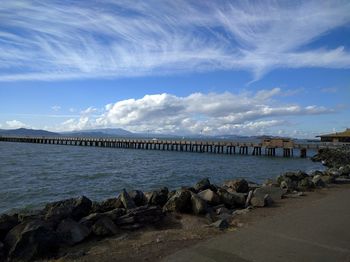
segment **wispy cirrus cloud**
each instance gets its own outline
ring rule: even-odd
[[[254,81],[275,68],[321,67],[328,68],[350,68],[350,54],[342,45],[332,49],[326,47],[312,48],[307,45],[324,36],[333,29],[350,24],[350,1],[297,1],[293,2],[257,1],[141,1],[136,3],[128,1],[98,1],[93,5],[89,2],[51,1],[47,2],[23,0],[16,1],[2,0],[0,7],[0,81],[77,79],[82,78],[112,78],[175,73],[192,71],[233,70],[247,70],[252,72]]]
[[[84,110],[79,118],[71,118],[63,122],[58,128],[62,130],[77,130],[107,127],[119,127],[136,132],[147,132],[169,134],[204,134],[209,135],[232,134],[266,134],[274,127],[285,127],[288,116],[320,115],[334,112],[335,110],[316,105],[302,106],[295,104],[279,104],[277,100],[283,93],[278,87],[270,90],[261,90],[257,92],[225,93],[195,93],[182,97],[166,93],[146,95],[139,99],[130,99],[122,100],[106,105],[103,112],[97,115],[91,109]]]

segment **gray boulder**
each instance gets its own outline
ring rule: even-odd
[[[85,216],[89,214],[92,204],[91,200],[84,196],[81,197],[68,199],[47,204],[44,210],[45,214],[45,218],[49,220],[61,221],[63,219],[67,218],[71,218],[75,220],[78,220]]]
[[[311,178],[309,177],[307,177],[303,179],[298,182],[298,190],[302,191],[306,191],[311,189],[315,186],[314,185]]]
[[[131,209],[136,208],[136,204],[135,203],[128,193],[127,193],[125,189],[124,188],[121,194],[120,194],[118,198],[119,198],[122,203],[124,208],[129,209]]]
[[[5,248],[4,244],[0,241],[0,261],[5,261],[6,251],[5,253]]]
[[[350,176],[350,164],[347,165],[343,166],[342,166],[338,169],[340,173],[341,176]]]
[[[126,229],[134,229],[150,224],[157,224],[163,219],[164,215],[161,208],[157,206],[142,206],[128,211],[128,213],[124,215],[119,217],[114,221],[113,221],[119,228]]]
[[[245,208],[247,208],[250,204],[251,200],[253,196],[253,190],[250,190],[247,196],[245,204]]]
[[[168,200],[168,196],[169,192],[168,188],[164,187],[159,190],[152,191],[149,197],[148,201],[149,205],[151,205],[163,207]]]
[[[291,192],[298,189],[298,180],[292,180],[290,177],[280,176],[278,177],[277,178],[277,182],[279,183],[280,187],[281,188],[290,192]]]
[[[119,198],[110,198],[99,202],[93,202],[92,205],[91,209],[91,213],[102,213],[118,208],[122,208],[123,206],[123,204]]]
[[[258,188],[253,192],[254,197],[262,198],[262,199],[268,194],[273,201],[277,201],[281,199],[286,192],[286,190],[284,190],[278,187],[272,186],[264,186],[259,188]]]
[[[94,225],[92,227],[92,232],[97,236],[108,236],[117,234],[118,230],[118,229],[114,223],[111,219],[105,216],[96,221]]]
[[[234,190],[238,193],[247,193],[249,191],[249,187],[248,182],[244,179],[234,179],[236,180],[232,180],[226,181],[224,182],[224,186],[229,187],[227,188],[232,188]]]
[[[309,176],[308,175],[308,174],[303,171],[298,171],[296,172],[289,172],[285,173],[286,178],[287,177],[289,177],[293,180],[295,180],[299,181]]]
[[[142,206],[146,204],[147,204],[147,200],[145,195],[142,191],[138,190],[134,190],[129,192],[129,195],[134,202],[136,206]]]
[[[175,212],[186,213],[190,213],[192,209],[191,194],[191,192],[187,190],[178,190],[167,202],[164,206],[163,209],[165,211]]]
[[[15,213],[15,215],[10,215],[4,214],[0,216],[0,240],[3,240],[8,232],[15,226],[20,223],[19,222],[18,217]]]
[[[313,177],[317,175],[321,175],[322,177],[323,173],[323,172],[319,170],[315,170],[317,171],[313,171],[311,174],[312,178]]]
[[[336,177],[327,175],[322,175],[321,178],[326,184],[330,184],[335,183],[335,181]]]
[[[216,205],[220,204],[220,199],[218,195],[213,191],[211,189],[207,189],[198,193],[198,196],[207,202],[211,205]]]
[[[77,222],[69,218],[61,221],[56,230],[59,235],[64,243],[70,245],[74,245],[81,242],[89,236],[90,232],[89,228],[80,223]]]
[[[48,223],[44,221],[38,220],[32,220],[34,221],[29,221],[19,224],[10,230],[6,237],[4,241],[5,246],[8,251],[8,257],[9,261],[29,261],[40,258],[52,256],[59,246],[60,240],[57,235],[52,229]]]
[[[209,189],[211,185],[209,180],[210,179],[207,178],[203,179],[196,183],[196,186],[195,184],[194,189],[198,192],[208,189]]]
[[[262,207],[269,206],[273,204],[273,199],[267,194],[263,196],[259,195],[260,196],[253,196],[250,202],[252,206],[257,207]]]
[[[312,181],[316,187],[325,187],[326,185],[324,181],[323,181],[321,176],[319,175],[317,175],[313,177]]]
[[[191,193],[191,194],[192,212],[196,215],[205,214],[207,210],[207,205],[206,201],[205,201],[200,197],[195,194],[196,193]]]
[[[244,207],[245,203],[245,195],[240,193],[230,193],[226,190],[222,188],[219,188],[217,192],[220,198],[220,200],[225,206],[229,208],[240,207]]]
[[[79,222],[80,223],[90,228],[91,228],[94,223],[98,220],[104,217],[106,217],[112,220],[113,221],[117,220],[120,217],[126,214],[126,210],[121,208],[117,208],[103,213],[93,213],[81,219]]]

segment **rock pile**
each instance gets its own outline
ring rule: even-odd
[[[139,228],[148,225],[160,222],[164,216],[161,206],[150,205],[145,195],[140,191],[129,192],[124,191],[116,198],[106,200],[99,203],[93,202],[84,196],[60,201],[47,204],[44,209],[28,214],[24,213],[11,215],[4,214],[0,216],[0,261],[29,261],[37,259],[52,257],[58,249],[73,245],[94,237],[104,237],[118,234],[121,230],[130,230]]]
[[[339,168],[343,166],[349,166],[350,164],[350,147],[348,146],[344,146],[343,148],[335,149],[320,149],[318,153],[313,157],[312,158],[313,161],[322,162],[328,167],[333,168],[331,167],[338,168]]]

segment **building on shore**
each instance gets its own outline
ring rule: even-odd
[[[321,135],[315,137],[321,137],[321,142],[341,142],[350,143],[350,128],[347,128],[344,132],[340,132],[329,134]]]

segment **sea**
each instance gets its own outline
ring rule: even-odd
[[[287,171],[303,170],[307,172],[324,169],[321,164],[312,162],[309,158],[299,158],[297,153],[292,158],[243,155],[236,154],[232,155],[221,154],[127,149],[57,145],[20,143],[0,142],[0,213],[6,213],[40,208],[49,202],[85,195],[95,201],[117,196],[121,189],[150,191],[165,186],[171,189],[193,185],[200,179],[209,178],[212,183],[220,184],[229,179],[244,178],[250,181],[261,183],[268,178],[273,178]],[[307,155],[312,156],[315,152],[309,151]]]

